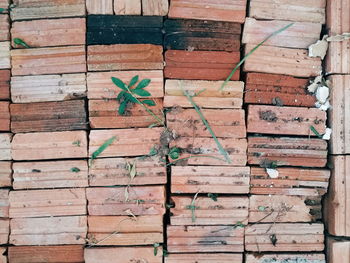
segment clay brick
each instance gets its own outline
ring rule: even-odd
[[[143,15],[146,16],[165,16],[168,14],[169,4],[168,0],[142,0],[142,7]]]
[[[151,98],[162,98],[164,95],[163,87],[164,83],[163,72],[160,70],[144,71],[121,71],[105,72],[87,73],[88,99],[115,99],[121,90],[121,89],[112,82],[111,77],[115,77],[120,79],[125,83],[129,83],[132,78],[137,75],[139,76],[139,80],[146,79],[150,79],[151,81],[149,85],[145,89],[152,95]],[[140,98],[147,98],[145,97],[141,97],[135,94],[135,97]]]
[[[4,42],[0,42],[0,69],[9,69],[11,68],[10,55],[10,42],[8,41]]]
[[[120,107],[120,103],[115,100],[89,100],[89,119],[91,128],[146,128],[152,125],[157,126],[161,125],[156,118],[149,113],[142,105],[136,104],[131,105],[127,107],[125,115],[118,115],[118,108]],[[147,108],[153,112],[159,119],[163,119],[163,101],[160,99],[153,99],[156,105],[154,106],[147,106]]]
[[[135,185],[162,184],[166,184],[167,179],[166,174],[166,168],[163,163],[160,159],[154,158],[148,157],[150,158],[103,158],[94,160],[91,165],[89,169],[89,186],[103,186],[126,185]],[[130,174],[127,168],[127,163],[135,165],[136,169],[136,176],[130,181]]]
[[[9,243],[8,242],[10,230],[9,221],[10,223],[9,219],[0,219],[0,243],[1,245]]]
[[[269,46],[275,46],[293,48],[308,48],[310,45],[315,43],[320,38],[322,23],[299,22],[295,22],[293,25],[284,31],[278,34],[278,37],[274,37],[265,42],[264,45]],[[244,26],[242,44],[252,44],[256,45],[265,39],[274,32],[286,26],[291,23],[289,21],[267,20],[257,20],[253,18],[246,18]]]
[[[223,22],[212,21],[194,20],[173,19],[169,19],[164,22],[164,29],[165,33],[164,46],[166,49],[195,50],[227,51],[240,51],[240,45],[241,25],[237,23]]]
[[[350,263],[350,241],[348,240],[343,240],[339,238],[328,237],[327,240],[327,262],[330,263],[336,263],[340,262],[345,263]]]
[[[325,203],[324,215],[327,229],[330,234],[338,236],[350,236],[350,222],[348,219],[350,215],[350,204],[348,200],[350,200],[350,191],[349,187],[350,183],[350,156],[349,155],[345,156],[331,156],[332,170],[332,175],[330,179],[330,183],[329,192],[326,196]]]
[[[324,229],[323,224],[317,223],[310,224],[308,223],[297,223],[293,224],[289,223],[275,223],[270,224],[258,224],[248,225],[245,230],[245,249],[248,251],[263,252],[267,251],[290,252],[299,252],[324,251],[324,237],[323,233]],[[276,237],[277,241],[274,245],[270,239],[275,239]]]
[[[85,131],[67,131],[65,132],[44,132],[36,133],[16,134],[13,139],[12,146],[12,158],[15,160],[39,160],[76,158],[87,158],[87,136]],[[78,142],[80,146],[77,145]]]
[[[244,229],[240,227],[236,228],[228,226],[219,225],[219,226],[167,226],[168,244],[168,251],[172,253],[185,252],[191,252],[195,253],[202,252],[243,252],[244,248]]]
[[[250,193],[262,195],[275,195],[310,196],[322,196],[327,192],[328,186],[328,181],[330,177],[330,171],[328,170],[296,168],[277,168],[279,175],[276,179],[270,178],[265,168],[251,167],[251,175],[250,184],[251,186]]]
[[[9,261],[12,263],[54,263],[58,262],[77,263],[84,263],[84,247],[79,245],[68,245],[66,246],[28,246],[10,247],[8,253]]]
[[[136,216],[143,215],[162,215],[166,212],[164,207],[165,199],[165,191],[164,186],[147,186],[145,187],[140,187],[94,188],[87,188],[86,191],[88,203],[88,207],[89,215],[116,215],[129,216],[132,214]]]
[[[291,76],[257,73],[247,73],[246,87],[244,101],[245,103],[254,104],[271,104],[281,106],[294,106],[315,107],[316,97],[308,93],[306,88],[308,84],[308,79],[295,78]]]
[[[58,189],[56,190],[45,190],[15,191],[11,191],[9,196],[10,206],[10,218],[28,217],[61,216],[78,215],[82,215],[86,214],[86,202],[85,189]]]
[[[198,92],[201,90],[205,90],[197,95],[193,99],[196,104],[202,108],[241,108],[243,95],[244,83],[239,81],[229,81],[222,91],[219,91],[224,81],[207,81],[185,80],[166,80],[165,87],[164,107],[174,107],[179,106],[188,108],[193,106],[184,95],[181,87],[185,90],[189,92]]]
[[[272,164],[275,164],[279,166],[293,166],[316,167],[324,167],[327,162],[327,141],[320,139],[316,139],[284,137],[248,137],[248,164],[255,164],[268,167]]]
[[[244,64],[244,71],[249,72],[255,71],[258,72],[267,73],[282,74],[300,77],[306,77],[317,76],[321,74],[322,70],[321,59],[319,58],[313,58],[308,56],[308,51],[305,49],[298,49],[286,48],[267,46],[260,46],[256,51],[251,54]],[[245,54],[251,51],[256,45],[247,44],[245,50]]]
[[[12,179],[11,176],[12,172],[11,163],[12,162],[0,161],[0,187],[11,187],[12,183]]]
[[[6,255],[7,250],[6,247],[0,247],[0,263],[5,263],[9,262],[7,260],[7,253]]]
[[[10,98],[10,77],[11,75],[10,70],[0,70],[0,100],[9,100]]]
[[[55,245],[85,244],[85,240],[87,232],[87,216],[65,216],[63,217],[28,218],[21,218],[11,219],[10,225],[11,227],[10,243],[17,246],[26,245],[38,246]]]
[[[0,0],[0,8],[4,8],[5,9],[4,12],[7,12],[7,8],[8,8],[10,3],[9,0]]]
[[[245,263],[263,263],[267,262],[282,263],[287,261],[296,262],[322,263],[326,263],[324,254],[319,254],[317,253],[313,254],[307,253],[309,254],[246,254],[246,259]]]
[[[10,39],[10,35],[9,33],[10,31],[9,16],[5,14],[1,15],[0,16],[0,41],[9,41]]]
[[[95,262],[103,263],[114,263],[135,262],[160,263],[162,263],[163,256],[162,258],[161,248],[159,248],[156,257],[154,254],[154,250],[153,246],[151,247],[123,247],[89,248],[85,248],[84,253],[85,263],[97,263]],[[115,255],[123,255],[119,257]]]
[[[162,46],[157,45],[145,44],[130,44],[126,45],[120,44],[115,45],[98,45],[88,46],[88,54],[87,58],[88,68],[89,71],[99,71],[122,70],[152,70],[163,69],[163,50]]]
[[[329,77],[331,83],[330,96],[330,102],[332,106],[329,111],[330,125],[332,129],[331,139],[330,144],[330,152],[333,154],[350,154],[350,99],[348,95],[350,91],[350,75],[333,75]]]
[[[83,16],[85,15],[85,0],[38,0],[34,1],[22,0],[14,0],[13,2],[16,7],[11,12],[11,16],[12,20],[28,20],[42,18],[58,18],[62,17]]]
[[[334,42],[329,42],[329,46],[328,51],[326,58],[326,73],[329,74],[350,74],[350,67],[348,62],[350,59],[350,47],[349,40],[344,40],[346,41]],[[350,27],[349,29],[349,30],[345,32],[350,32]]]
[[[326,121],[327,119],[326,112],[320,110],[316,108],[290,107],[265,106],[263,105],[249,105],[248,109],[247,128],[247,132],[252,133],[270,134],[293,135],[316,136],[311,130],[310,127],[314,127],[320,134],[324,134],[326,129]]]
[[[181,137],[170,143],[170,148],[174,147],[178,147],[181,152],[179,160],[185,158],[180,162],[177,161],[177,164],[182,166],[191,165],[214,165],[237,166],[245,166],[247,161],[247,157],[246,153],[247,147],[247,143],[246,139],[220,138],[218,139],[222,146],[226,151],[231,162],[230,164],[225,160],[223,155],[221,155],[217,148],[217,144],[212,137],[208,138],[185,137]]]
[[[135,218],[128,216],[88,216],[88,236],[89,244],[94,246],[121,245],[125,246],[146,245],[152,245],[155,243],[163,243],[163,216],[159,215],[154,216],[139,216]]]
[[[249,197],[223,197],[219,196],[216,201],[215,201],[208,197],[202,197],[200,196],[195,199],[194,205],[196,209],[191,211],[188,207],[192,205],[194,196],[172,196],[171,199],[175,207],[170,209],[171,216],[170,217],[171,225],[184,225],[182,226],[190,225],[228,225],[240,223],[247,224],[248,220]]]
[[[203,167],[199,166],[171,166],[171,191],[176,194],[183,193],[215,193],[240,194],[249,193],[249,183],[250,167],[236,167],[233,169],[230,167],[208,166]]]
[[[291,2],[288,0],[280,0],[276,2],[275,0],[251,0],[250,3],[249,16],[259,19],[272,20],[288,20],[296,22],[312,22],[324,24],[325,22],[325,14],[326,0],[311,0],[295,1]]]
[[[9,108],[10,103],[5,101],[0,101],[0,131],[9,131],[10,129],[10,113]]]
[[[141,4],[141,0],[114,0],[114,13],[117,15],[141,15],[142,9]]]
[[[8,218],[9,216],[9,189],[0,189],[0,218]]]
[[[86,78],[85,74],[65,74],[61,75],[50,75],[28,76],[19,76],[11,78],[11,98],[14,103],[29,103],[33,102],[56,101],[68,100],[86,97]]]
[[[90,135],[89,156],[101,146],[107,140],[115,136],[116,137],[115,141],[106,148],[98,157],[109,157],[130,156],[134,156],[147,155],[153,147],[159,145],[160,141],[160,136],[163,130],[162,128],[139,128],[137,129],[123,129],[101,130],[91,130]]]
[[[229,75],[240,59],[240,52],[207,51],[195,51],[173,50],[169,50],[165,52],[165,59],[166,65],[164,69],[164,74],[166,78],[176,79],[209,80],[225,80]],[[239,80],[239,70],[237,70],[230,80]]]
[[[13,165],[13,189],[32,189],[49,188],[84,187],[88,186],[88,168],[87,161],[80,160],[78,161],[61,161],[39,162],[15,162]],[[78,168],[73,171],[71,170],[74,168]]]
[[[16,49],[11,51],[12,67],[12,75],[16,76],[21,75],[37,75],[46,74],[75,73],[86,72],[85,50],[85,46],[68,46],[66,47],[58,47],[42,48]]]
[[[11,160],[11,146],[12,134],[10,133],[0,133],[0,160]]]
[[[67,18],[65,19],[59,19],[55,20],[51,19],[37,20],[31,21],[15,22],[12,24],[11,33],[12,39],[19,38],[23,40],[31,47],[49,47],[58,46],[81,45],[85,45],[86,23],[85,18]],[[12,43],[12,47],[18,48],[22,46],[17,46]]]
[[[113,14],[113,0],[86,0],[86,7],[88,14]]]
[[[165,263],[176,263],[180,262],[185,263],[194,263],[192,262],[203,263],[215,262],[218,263],[242,263],[243,261],[243,255],[238,253],[234,254],[225,253],[207,254],[203,253],[199,254],[191,254],[185,253],[187,254],[170,254],[166,257],[163,259],[165,259]]]
[[[226,1],[212,0],[201,1],[191,0],[172,0],[170,4],[169,17],[173,18],[190,19],[210,20],[219,21],[225,21],[243,23],[246,15],[246,9],[247,1],[245,0]]]
[[[78,130],[87,129],[87,122],[85,108],[85,102],[82,100],[72,100],[74,101],[52,102],[44,102],[24,104],[11,104],[10,108],[11,112],[11,129],[13,133],[28,132],[60,131],[73,130]]]

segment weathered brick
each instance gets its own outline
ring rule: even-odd
[[[10,230],[9,221],[10,223],[9,219],[0,219],[0,243],[1,245],[9,243],[8,242]]]
[[[322,70],[321,59],[317,58],[309,57],[307,49],[297,49],[277,47],[267,46],[260,46],[256,51],[251,54],[244,64],[244,71],[249,72],[257,72],[278,74],[282,74],[300,77],[306,77],[317,76],[321,74]],[[248,54],[256,45],[247,44],[245,50],[245,54]]]
[[[86,78],[85,74],[65,74],[61,75],[49,75],[27,76],[19,76],[11,78],[11,98],[14,103],[29,103],[33,102],[56,101],[68,100],[86,97]]]
[[[326,121],[327,119],[326,112],[320,110],[316,108],[292,107],[264,106],[265,105],[249,105],[248,109],[247,128],[247,132],[252,133],[270,134],[293,135],[316,136],[309,128],[314,127],[319,134],[324,134],[326,129]]]
[[[11,16],[12,20],[26,20],[42,18],[58,18],[62,17],[83,16],[85,15],[85,0],[38,0],[34,1],[22,0],[14,0],[13,2],[16,7],[11,12]]]
[[[10,42],[8,41],[4,42],[0,42],[0,69],[9,69],[11,68],[10,55]]]
[[[106,148],[98,157],[108,157],[131,156],[136,156],[145,155],[149,154],[150,150],[156,146],[160,144],[160,136],[163,130],[162,128],[140,128],[136,129],[122,129],[100,130],[91,130],[90,134],[89,155],[91,156],[99,147],[105,143],[105,141],[113,137],[116,137],[115,141]]]
[[[66,47],[34,48],[22,49],[16,49],[11,51],[12,67],[12,75],[16,76],[21,75],[37,75],[46,74],[75,73],[86,72],[85,50],[85,46],[68,46]]]
[[[88,46],[88,54],[87,58],[88,68],[89,71],[99,71],[122,70],[152,70],[163,69],[163,50],[162,46],[157,45],[145,44],[130,44],[126,45],[120,44],[114,45],[98,45]]]
[[[66,18],[64,19],[59,19],[55,20],[51,19],[38,20],[18,22],[14,22],[12,25],[11,32],[12,39],[17,38],[21,39],[31,47],[49,47],[58,46],[81,45],[85,45],[86,23],[85,18]],[[13,47],[20,47],[22,46],[17,46],[12,42]]]
[[[11,175],[12,173],[11,162],[4,161],[0,161],[0,187],[10,187],[12,184],[12,179]]]
[[[230,167],[208,166],[203,167],[199,166],[171,166],[171,192],[176,194],[181,193],[215,193],[240,194],[249,193],[249,183],[250,167],[236,167],[233,169]]]
[[[244,224],[248,223],[248,217],[249,197],[223,197],[219,196],[216,201],[215,201],[208,197],[204,197],[198,196],[194,201],[194,196],[172,196],[171,200],[174,204],[174,208],[170,209],[171,216],[170,217],[171,225],[181,225],[185,226],[190,225],[227,225],[236,224],[240,222]],[[196,206],[195,211],[188,208],[192,205]]]
[[[250,0],[249,16],[259,19],[272,20],[288,20],[298,22],[312,22],[324,24],[325,22],[325,14],[326,0],[311,0],[295,1],[291,2],[287,0],[280,0],[276,2],[275,0]]]
[[[293,224],[289,223],[274,223],[270,224],[256,224],[248,225],[245,230],[245,249],[248,251],[263,252],[267,251],[290,252],[299,252],[324,251],[324,237],[323,233],[324,229],[323,224],[317,223],[310,224],[306,223],[297,223]]]
[[[85,189],[59,189],[55,190],[47,190],[11,191],[9,196],[10,206],[10,218],[28,217],[61,216],[82,215],[86,214],[86,206],[87,202],[86,200]]]
[[[7,260],[7,255],[6,251],[7,253],[7,248],[5,247],[1,247],[0,250],[0,263],[5,263],[9,262]]]
[[[254,104],[271,104],[281,106],[294,106],[315,107],[316,97],[308,93],[306,88],[308,84],[308,80],[306,79],[297,78],[290,76],[272,74],[256,73],[247,73],[246,87],[244,101],[245,103]]]
[[[243,252],[244,248],[244,229],[240,227],[236,228],[228,226],[218,225],[220,226],[168,226],[167,229],[168,240],[167,247],[169,252],[174,253],[183,252],[181,253],[192,252]]]
[[[11,219],[10,226],[11,228],[10,243],[17,246],[26,245],[39,246],[54,245],[85,244],[85,240],[87,232],[87,216],[65,216],[63,217],[28,218],[21,218]]]
[[[148,157],[150,158],[103,158],[94,160],[91,165],[89,169],[89,186],[103,186],[126,185],[132,185],[165,184],[167,180],[166,173],[166,168],[163,162],[158,158]],[[128,163],[136,167],[136,176],[131,180],[129,171],[127,167]]]
[[[114,0],[114,13],[117,15],[141,15],[142,9],[141,4],[141,0]]]
[[[193,97],[195,103],[202,108],[242,108],[242,103],[244,83],[239,81],[229,81],[222,91],[219,91],[224,81],[207,81],[185,80],[166,80],[165,87],[164,107],[174,107],[179,106],[188,108],[193,106],[184,95],[181,87],[185,90],[189,92],[198,92],[204,89],[204,91],[199,93],[197,96]]]
[[[9,41],[10,39],[10,31],[9,16],[7,14],[4,14],[0,15],[0,41]]]
[[[16,134],[13,139],[12,146],[12,156],[14,160],[43,160],[52,159],[83,158],[87,158],[87,136],[85,131],[68,131],[64,132],[46,132],[34,133]]]
[[[9,189],[0,189],[0,218],[8,218],[9,216]]]
[[[88,14],[113,14],[113,0],[86,0],[86,7]]]
[[[10,113],[9,109],[10,107],[10,103],[5,101],[0,101],[0,131],[9,131],[10,129]]]
[[[165,52],[165,59],[166,65],[164,69],[164,74],[166,78],[176,79],[209,80],[225,80],[229,75],[240,59],[240,52],[208,51],[195,51],[173,50],[169,50]],[[230,80],[238,80],[239,78],[240,70],[237,70]]]
[[[165,16],[168,14],[169,4],[168,0],[142,0],[142,11],[144,16]]]
[[[306,254],[257,254],[253,253],[255,254],[246,254],[246,259],[245,263],[263,263],[267,262],[282,263],[286,261],[303,262],[307,262],[311,263],[315,262],[320,263],[326,263],[324,254],[315,253],[311,254],[310,253]]]
[[[251,167],[250,193],[262,195],[275,195],[310,196],[322,196],[327,192],[328,186],[328,181],[330,177],[330,170],[321,169],[291,168],[276,168],[279,174],[278,178],[270,178],[265,168]]]
[[[199,1],[193,0],[172,0],[170,4],[169,17],[173,18],[209,20],[234,22],[243,23],[246,15],[246,9],[247,1],[245,0],[228,1],[214,0]]]
[[[11,146],[12,134],[10,133],[0,133],[0,160],[11,160]]]
[[[140,216],[136,217],[124,216],[88,216],[88,236],[89,244],[93,246],[121,245],[125,246],[146,245],[152,245],[155,243],[163,243],[163,216],[159,215],[154,216]]]
[[[165,259],[165,263],[176,263],[180,262],[185,263],[191,263],[195,262],[202,263],[210,262],[223,263],[242,263],[243,261],[243,255],[237,253],[233,254],[229,253],[218,253],[212,254],[200,253],[195,253],[191,254],[187,253],[185,254],[170,254],[166,257],[163,259]]]
[[[77,263],[84,263],[84,247],[80,245],[68,245],[66,246],[20,246],[18,247],[14,246],[9,248],[8,256],[11,263],[54,263],[58,262]]]
[[[350,241],[348,240],[343,240],[340,238],[332,237],[328,237],[327,240],[327,262],[330,263],[336,263],[340,262],[345,263],[350,263]]]
[[[164,186],[148,186],[142,187],[138,187],[96,188],[87,188],[86,191],[88,203],[88,207],[89,215],[117,215],[128,216],[133,215],[137,216],[142,215],[162,215],[166,212],[164,207],[165,199],[165,191]]]
[[[10,98],[10,78],[11,74],[10,70],[0,70],[0,100],[9,100]]]
[[[327,141],[320,139],[316,139],[284,137],[248,137],[248,163],[260,165],[264,167],[269,167],[273,164],[280,166],[293,166],[316,167],[324,167],[327,162]]]
[[[13,165],[13,189],[32,189],[49,188],[84,187],[88,186],[88,168],[87,161],[83,160],[77,161],[61,161],[39,162],[15,162]]]

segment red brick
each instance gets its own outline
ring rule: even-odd
[[[172,0],[170,4],[169,17],[173,18],[192,19],[223,21],[236,22],[243,23],[246,15],[246,9],[247,1],[245,0],[228,1],[214,0],[209,0],[201,2],[194,0]]]
[[[10,42],[8,41],[4,42],[0,42],[0,69],[9,69],[11,68],[10,55]]]
[[[271,262],[269,261],[276,262],[281,262],[291,260],[296,262],[300,261],[301,262],[309,262],[326,263],[324,254],[315,253],[313,254],[307,253],[309,254],[257,254],[253,253],[255,254],[246,254],[246,263],[258,263]]]
[[[11,51],[12,67],[12,75],[16,76],[21,75],[35,75],[46,74],[69,73],[75,73],[86,72],[85,50],[85,46],[69,46],[65,47],[34,48],[22,49],[16,49]]]
[[[14,160],[38,160],[75,158],[87,158],[87,136],[85,131],[67,131],[65,132],[49,132],[18,134],[14,136],[12,144],[12,156]],[[77,145],[78,141],[80,146]]]
[[[165,16],[168,14],[169,4],[168,0],[142,0],[142,7],[143,15],[146,16]]]
[[[29,246],[9,247],[9,261],[12,263],[55,263],[59,262],[76,263],[84,263],[84,247],[79,245],[68,245],[66,246]]]
[[[0,70],[0,100],[6,100],[10,99],[10,78],[11,74],[10,70]]]
[[[165,78],[178,79],[203,80],[225,80],[230,74],[233,69],[240,60],[240,52],[207,51],[195,51],[173,50],[169,50],[165,52],[165,61],[166,65],[164,71]],[[239,80],[239,71],[238,69],[231,79],[232,80]]]
[[[129,45],[120,44],[116,45],[98,45],[88,46],[88,53],[87,62],[89,71],[99,71],[122,70],[152,70],[163,69],[163,50],[162,46],[153,45],[149,44],[131,44]]]
[[[171,166],[171,192],[176,194],[181,193],[190,193],[194,194],[198,192],[203,193],[219,193],[240,194],[249,193],[249,183],[250,167],[236,167],[233,169],[230,167],[208,166],[203,167],[199,166]]]
[[[274,162],[279,166],[293,166],[316,167],[324,167],[327,162],[327,141],[320,139],[315,139],[284,137],[248,137],[248,164],[255,164],[264,166],[268,166]]]
[[[13,189],[32,189],[49,188],[84,187],[88,186],[88,168],[87,161],[83,160],[77,161],[61,161],[39,162],[15,162],[13,165]],[[72,171],[73,168],[78,168],[77,172]]]
[[[117,0],[119,1],[114,1],[114,11],[116,15],[141,15],[142,11],[142,9],[141,0]]]
[[[185,253],[187,254],[170,254],[166,257],[163,259],[165,259],[165,263],[176,263],[180,262],[185,263],[191,263],[195,262],[200,263],[212,262],[221,263],[242,263],[243,261],[243,256],[242,254],[234,253],[236,254],[226,253],[228,254],[222,253],[209,254],[201,253],[200,254],[196,253],[191,254]]]
[[[0,131],[9,131],[10,129],[10,119],[9,102],[1,101],[0,102]]]
[[[306,88],[308,84],[308,80],[306,79],[295,78],[290,76],[272,74],[254,73],[248,73],[247,76],[245,96],[244,99],[245,103],[254,104],[272,104],[282,106],[295,106],[314,107],[316,100],[315,96],[308,94]]]
[[[10,33],[9,35],[10,30],[9,17],[7,14],[2,14],[4,15],[0,15],[0,41],[9,41],[10,39]]]
[[[1,245],[9,243],[8,242],[10,230],[9,223],[10,222],[9,219],[0,219],[0,243]]]
[[[102,186],[125,185],[137,185],[160,184],[166,184],[167,179],[166,174],[166,168],[163,162],[161,162],[159,158],[101,158],[93,161],[89,169],[89,186]],[[131,180],[129,172],[127,168],[127,163],[135,165],[136,169],[136,176]]]
[[[0,263],[5,263],[9,262],[7,260],[7,255],[6,251],[7,253],[7,248],[5,247],[1,247],[0,250]]]
[[[0,187],[11,187],[12,183],[12,179],[11,176],[12,172],[11,163],[12,162],[0,161]]]
[[[330,263],[336,263],[340,262],[345,263],[349,263],[350,261],[350,241],[345,239],[331,237],[327,237],[327,262]]]
[[[8,218],[9,216],[9,189],[0,189],[0,218]]]
[[[51,19],[38,20],[18,22],[14,22],[12,25],[11,32],[12,39],[19,38],[23,40],[31,47],[45,47],[77,45],[85,45],[86,23],[85,18],[68,18],[64,19],[59,19],[55,20]],[[12,43],[13,47],[18,48],[22,46],[17,46]]]
[[[109,14],[113,15],[113,0],[86,0],[86,7],[88,14]],[[117,2],[119,2],[118,0]]]
[[[88,207],[89,215],[115,215],[130,216],[132,214],[136,216],[141,215],[162,215],[166,212],[164,207],[165,199],[165,190],[163,186],[147,186],[145,187],[128,187],[106,188],[87,188],[86,191],[88,202]]]
[[[155,243],[163,243],[163,216],[159,215],[154,216],[139,216],[135,218],[128,216],[88,216],[88,236],[89,244],[94,246],[121,245],[125,246],[138,245],[152,245]]]
[[[272,224],[258,224],[248,225],[245,231],[245,248],[247,251],[262,252],[268,251],[289,252],[299,252],[303,251],[307,252],[316,251],[324,251],[324,234],[323,236],[324,229],[323,224],[317,223],[310,224],[306,223],[290,224],[292,223],[274,223]],[[276,244],[272,244],[271,240],[273,235],[277,239]]]
[[[24,245],[40,246],[53,245],[85,244],[85,240],[87,232],[87,216],[65,216],[63,217],[28,218],[21,218],[11,219],[10,225],[11,227],[10,243],[17,246]]]
[[[11,160],[11,146],[12,134],[10,133],[0,133],[0,160]]]

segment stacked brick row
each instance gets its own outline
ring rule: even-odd
[[[321,59],[309,57],[307,48],[318,40],[325,20],[325,11],[326,1],[303,1],[293,2],[266,0],[250,0],[249,16],[245,22],[242,41],[245,45],[245,54],[247,54],[259,43],[274,32],[292,23],[290,27],[267,41],[248,58],[243,68],[246,74],[245,104],[247,108],[248,163],[251,167],[249,217],[249,223],[245,231],[246,263],[298,261],[313,262],[325,262],[324,247],[324,227],[321,221],[322,217],[321,200],[328,188],[329,171],[325,168],[327,161],[327,141],[316,137],[311,128],[324,135],[326,128],[326,113],[315,107],[315,97],[307,93],[308,80],[322,73]]]
[[[332,107],[328,114],[330,125],[333,131],[330,143],[330,158],[332,170],[329,192],[326,197],[324,213],[327,231],[330,236],[327,241],[327,250],[328,262],[332,263],[339,262],[350,263],[350,225],[349,221],[350,211],[350,191],[349,187],[350,181],[350,128],[349,124],[350,116],[350,103],[349,99],[350,89],[350,40],[346,39],[338,42],[329,42],[329,47],[326,59],[326,70],[330,84],[330,102]],[[327,1],[327,25],[328,35],[332,37],[350,32],[350,19],[349,12],[350,0],[344,0],[342,1],[337,0],[333,1]]]

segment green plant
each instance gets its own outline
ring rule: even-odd
[[[81,141],[79,140],[75,141],[72,143],[72,144],[78,147],[82,146],[81,145]]]
[[[208,193],[208,197],[212,199],[212,200],[216,202],[218,197],[218,194],[212,193]]]
[[[154,252],[154,256],[156,256],[158,252],[158,247],[160,247],[160,243],[155,243],[153,244]]]
[[[197,192],[192,200],[191,204],[187,206],[186,205],[186,209],[187,209],[191,210],[192,218],[192,222],[195,222],[196,221],[195,210],[201,208],[195,205],[195,203],[196,199],[198,195],[198,192]]]
[[[104,142],[96,151],[94,151],[91,157],[90,162],[90,166],[95,158],[96,159],[106,148],[107,148],[116,140],[116,136],[114,136]]]
[[[22,46],[26,48],[30,48],[30,46],[25,42],[21,39],[19,38],[14,38],[13,41],[16,47],[18,46]]]
[[[176,147],[172,147],[169,152],[169,155],[171,159],[175,160],[179,158],[180,154],[180,149]]]
[[[8,10],[4,8],[0,8],[0,13],[2,13]]]
[[[72,172],[77,173],[81,171],[79,168],[75,167],[74,167],[70,169],[71,171]]]
[[[320,138],[324,137],[318,132],[314,126],[310,126],[310,130],[319,138]]]

